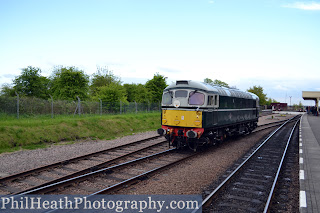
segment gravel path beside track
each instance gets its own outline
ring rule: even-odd
[[[0,155],[0,176],[5,176],[10,174],[14,174],[20,172],[34,168],[75,157],[86,154],[105,149],[120,145],[150,137],[157,135],[156,131],[152,131],[148,132],[135,134],[119,138],[112,140],[104,141],[106,140],[92,141],[94,140],[77,142],[73,144],[53,145],[50,147],[42,149],[30,150],[25,150],[19,151],[12,153],[4,153]],[[259,125],[266,123],[270,123],[281,120],[288,119],[291,115],[284,116],[276,115],[270,115],[259,118]],[[227,143],[221,147],[233,153],[232,156],[236,157],[237,156],[241,156],[241,153],[235,154],[240,151],[238,149],[234,154],[231,150],[231,147],[228,147],[228,143]],[[229,159],[225,159],[222,157],[216,157],[217,161],[216,164],[221,164],[225,161],[232,161]],[[179,176],[186,176],[189,170],[187,169],[184,174]],[[206,176],[205,169],[202,169],[205,174],[202,175]],[[183,180],[177,180],[177,184],[181,181]],[[249,139],[245,137],[241,140]],[[246,146],[250,147],[248,142]],[[199,174],[199,177],[203,176]],[[196,184],[196,181],[192,183]],[[214,172],[218,172],[218,170]]]

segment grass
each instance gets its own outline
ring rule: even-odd
[[[155,130],[160,127],[160,112],[155,112],[153,113],[142,113],[134,114],[91,116],[77,117],[79,116],[58,116],[52,119],[50,116],[30,117],[23,117],[19,119],[4,115],[0,115],[0,153],[16,151],[22,149],[29,149],[44,148],[48,146],[59,142],[74,143],[75,140],[79,139],[90,138],[94,140],[99,139],[113,139],[117,137],[128,135],[134,133]]]

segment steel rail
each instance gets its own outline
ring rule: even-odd
[[[265,130],[270,128],[279,126],[285,122],[289,120],[289,123],[290,122],[294,122],[294,120],[290,120],[289,119],[287,120],[279,121],[271,123],[269,123],[261,125],[258,126],[257,129],[256,129],[251,132],[254,133]],[[260,127],[264,127],[265,128],[258,129]],[[268,127],[265,127],[266,126]]]
[[[114,162],[138,153],[160,145],[165,143],[168,141],[162,141],[157,143],[143,148],[126,154],[104,162],[94,166],[81,170],[54,180],[35,186],[31,188],[26,189],[16,193],[11,194],[14,195],[16,195],[29,191],[43,187],[47,185],[53,184],[61,181],[65,180],[82,175],[88,173],[95,171],[104,166],[114,163]]]
[[[41,187],[18,194],[12,197],[17,197],[28,194],[43,193],[54,190],[55,188],[60,187],[61,187],[72,184],[73,182],[80,181],[96,174],[109,171],[113,169],[116,169],[121,167],[126,166],[148,159],[167,153],[174,151],[177,148],[174,148],[150,155],[136,159],[126,162],[109,167],[105,168],[99,170],[84,174],[79,176],[64,180],[54,183]]]
[[[108,187],[100,190],[96,192],[86,196],[86,198],[89,198],[95,195],[104,194],[107,192],[113,191],[124,186],[124,185],[131,184],[140,179],[144,177],[168,168],[180,162],[190,158],[198,154],[196,153],[192,153],[188,156],[184,157],[180,159],[170,163],[153,169],[136,176],[130,178],[121,182]],[[53,212],[54,212],[60,209],[54,209],[46,212],[46,213]],[[68,207],[69,204],[71,205],[75,202],[70,202],[72,203],[69,203],[64,207]],[[175,150],[176,148],[172,149]]]
[[[196,213],[197,212],[204,207],[205,207],[210,204],[215,195],[217,195],[217,191],[218,193],[231,179],[242,167],[244,165],[254,156],[256,152],[267,143],[272,136],[276,133],[290,121],[297,117],[296,115],[295,117],[293,117],[288,120],[275,130],[257,147],[239,166],[226,178],[224,180],[219,186],[204,199],[199,208],[199,209],[193,211],[192,213]]]
[[[259,125],[258,127],[260,127],[273,124],[282,123],[291,119],[291,118],[287,119],[274,122],[267,123]]]
[[[61,165],[65,165],[71,162],[92,157],[95,155],[97,155],[101,154],[105,152],[108,152],[123,148],[132,146],[136,144],[142,143],[147,141],[150,140],[156,139],[162,137],[160,136],[156,136],[152,137],[136,141],[126,144],[114,147],[96,152],[91,153],[84,155],[72,158],[43,166],[33,169],[18,173],[8,176],[0,178],[0,183],[6,181],[19,178],[25,176],[29,175],[33,173],[43,171],[48,169],[51,168],[57,167]]]
[[[297,124],[300,120],[301,119],[297,120],[291,132],[285,148],[284,152],[282,156],[281,161],[278,168],[274,181],[267,200],[263,213],[267,213],[269,208],[270,203],[275,189],[278,179],[282,166],[283,162],[287,152],[287,150],[289,146],[293,133],[296,128]]]

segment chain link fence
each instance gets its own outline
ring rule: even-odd
[[[130,103],[121,101],[112,103],[110,102],[104,102],[100,100],[99,102],[89,101],[81,101],[79,98],[78,101],[56,100],[45,100],[37,98],[24,97],[20,97],[0,97],[0,113],[8,115],[16,115],[18,119],[22,115],[32,116],[45,115],[51,115],[52,118],[56,115],[90,115],[115,114],[130,113],[149,112],[160,111],[161,107],[160,103],[135,103],[137,102]]]

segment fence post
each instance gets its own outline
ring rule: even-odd
[[[134,103],[135,101],[135,106],[136,112],[137,114],[137,104],[135,100]]]
[[[77,95],[78,103],[78,113],[80,117],[81,115],[81,101],[79,97]]]
[[[99,111],[101,117],[102,114],[102,101],[99,97]]]
[[[122,114],[122,101],[120,99],[120,114]]]
[[[51,98],[51,118],[53,118],[53,98],[49,93],[49,95]]]
[[[15,90],[15,94],[17,95],[17,119],[19,119],[19,95]]]

